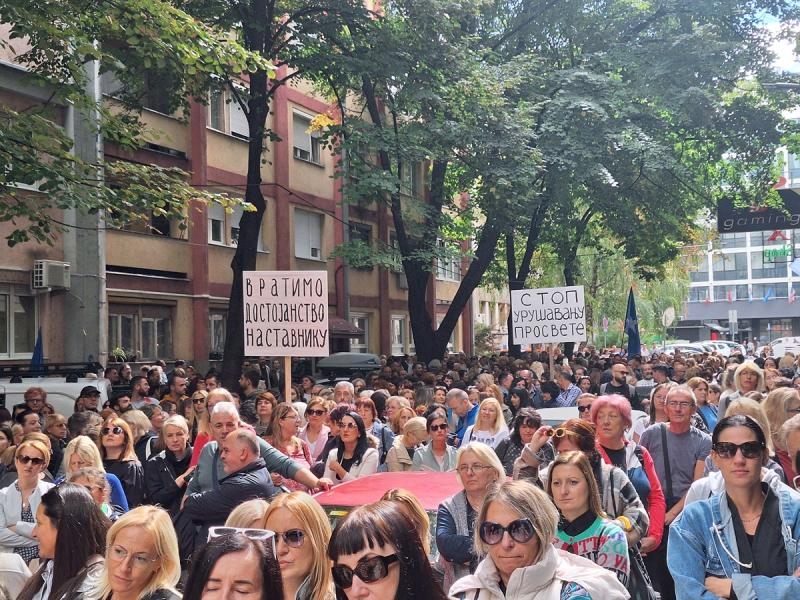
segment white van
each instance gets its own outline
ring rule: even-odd
[[[106,379],[96,379],[80,378],[73,382],[67,382],[65,377],[37,377],[33,378],[23,378],[20,383],[12,383],[10,378],[0,379],[0,405],[5,406],[10,412],[15,405],[24,403],[24,392],[31,387],[40,387],[47,392],[46,401],[54,407],[56,413],[68,417],[73,414],[75,401],[80,395],[81,390],[87,386],[96,387],[100,393],[100,398],[98,402],[98,408],[103,406],[108,399],[108,390],[110,386],[110,381]]]

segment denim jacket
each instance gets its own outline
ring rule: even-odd
[[[800,536],[800,502],[786,485],[774,480],[769,486],[779,499],[780,526],[788,560],[787,569],[789,575],[777,577],[754,576],[740,571],[739,557],[732,517],[725,494],[718,494],[706,500],[698,501],[686,506],[679,518],[671,525],[667,555],[669,570],[675,580],[676,600],[714,599],[719,598],[707,590],[704,583],[707,576],[732,579],[732,588],[739,600],[774,600],[800,597],[800,578],[792,576],[800,564],[800,551],[797,540]]]

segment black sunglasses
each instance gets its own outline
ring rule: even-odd
[[[526,543],[530,541],[536,532],[533,525],[529,519],[518,519],[510,523],[505,527],[497,523],[485,521],[480,525],[480,536],[484,543],[491,545],[495,545],[501,542],[504,534],[507,531],[512,539],[516,542],[521,543]]]
[[[294,548],[298,548],[302,546],[304,542],[305,534],[303,530],[299,529],[290,529],[283,533],[275,532],[275,536],[282,538],[287,545]]]
[[[737,444],[730,442],[718,442],[714,444],[713,449],[720,458],[729,459],[734,458],[738,450],[741,450],[744,457],[748,459],[754,459],[762,457],[765,446],[762,442],[756,441],[749,441],[741,444]]]
[[[389,566],[393,563],[399,560],[396,554],[387,556],[381,556],[365,557],[359,560],[354,570],[349,567],[344,565],[335,565],[332,569],[332,573],[335,584],[341,589],[349,589],[352,585],[353,576],[356,575],[363,583],[372,583],[380,580],[384,578],[388,575]]]
[[[431,431],[436,431],[445,430],[449,427],[448,426],[445,422],[441,424],[435,425],[431,425],[430,428]]]
[[[108,435],[109,433],[113,433],[116,435],[122,434],[125,432],[124,431],[121,427],[117,426],[112,426],[114,427],[103,427],[101,430],[101,434],[104,435]]]
[[[580,405],[577,407],[579,412],[585,412],[590,411],[591,407],[591,404],[587,405],[581,406]]]
[[[308,409],[307,411],[306,409],[306,414],[310,415],[311,416],[322,416],[327,412],[323,409]]]
[[[21,455],[16,458],[20,463],[24,465],[30,463],[37,466],[44,464],[46,462],[43,458],[27,456],[28,455]]]
[[[205,402],[205,398],[199,397],[198,398],[194,398],[192,401],[196,404]]]

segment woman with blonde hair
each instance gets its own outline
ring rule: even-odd
[[[122,484],[117,476],[111,473],[107,473],[104,468],[101,454],[96,444],[87,436],[81,435],[70,440],[65,449],[63,463],[65,476],[55,481],[56,485],[68,478],[71,473],[80,469],[90,467],[103,472],[110,488],[110,496],[111,504],[118,506],[125,512],[129,507]]]
[[[426,555],[430,556],[431,552],[430,545],[431,530],[430,529],[430,520],[427,513],[417,497],[409,491],[397,488],[390,489],[382,496],[381,500],[392,502],[403,512],[417,531],[424,550]]]
[[[238,505],[230,514],[225,522],[225,526],[229,527],[247,529],[256,529],[261,528],[269,503],[265,500],[261,498],[254,498]]]
[[[180,413],[187,421],[190,431],[190,441],[194,440],[201,429],[200,427],[203,415],[206,414],[206,404],[208,393],[206,390],[196,390],[191,396],[189,400],[185,402]]]
[[[334,600],[335,596],[331,572],[331,561],[327,558],[326,551],[331,535],[331,527],[328,519],[318,502],[303,492],[294,492],[276,496],[268,507],[263,520],[263,528],[274,532],[276,557],[280,565],[284,593],[283,600]]]
[[[415,410],[409,406],[403,405],[396,412],[391,422],[391,428],[394,435],[400,435],[405,424],[408,420],[417,416],[417,414]]]
[[[27,563],[38,557],[38,544],[33,535],[38,507],[43,496],[54,484],[42,481],[40,475],[45,471],[51,456],[50,446],[40,440],[24,440],[17,445],[14,453],[17,478],[12,484],[0,490],[0,547],[4,547],[21,557]]]
[[[180,595],[175,588],[181,574],[178,543],[172,522],[167,512],[155,506],[146,505],[135,508],[118,519],[108,531],[106,543],[106,558],[99,585],[93,594],[86,596],[94,600],[180,600]]]
[[[146,464],[145,475],[145,482],[149,503],[159,505],[168,511],[173,518],[177,517],[187,484],[195,468],[189,465],[192,453],[192,448],[189,443],[189,428],[186,419],[178,414],[166,419],[158,440],[165,449],[150,457]]]
[[[111,491],[110,485],[106,479],[106,473],[100,469],[92,467],[84,467],[71,472],[67,477],[65,481],[79,485],[87,489],[100,510],[111,522],[115,522],[124,512],[120,507],[112,504],[110,495]]]
[[[765,389],[764,372],[755,362],[747,361],[737,366],[734,372],[731,389],[724,391],[720,399],[718,410],[718,418],[723,418],[726,414],[727,407],[730,402],[750,392],[754,391],[763,392]]]
[[[134,410],[125,411],[119,418],[129,424],[133,437],[134,451],[141,465],[145,465],[148,459],[154,454],[159,451],[156,447],[157,443],[157,438],[151,429],[151,421],[143,410]]]
[[[475,424],[468,427],[465,432],[464,437],[464,442],[474,441],[483,443],[493,448],[509,436],[509,431],[504,418],[500,402],[495,397],[490,397],[483,400],[480,405],[478,415]]]
[[[386,464],[388,471],[392,472],[412,470],[413,460],[415,452],[419,445],[424,444],[428,439],[428,434],[426,428],[426,419],[422,417],[415,417],[408,420],[403,427],[401,435],[395,437],[391,447],[388,451],[386,458]]]
[[[603,509],[597,484],[591,465],[586,455],[579,451],[569,451],[558,455],[551,465],[546,490],[561,514],[554,542],[556,547],[588,559],[613,573],[623,585],[627,585],[630,569],[626,535],[619,525],[610,519]]]
[[[776,389],[769,393],[762,403],[766,415],[769,422],[769,430],[764,430],[775,449],[775,454],[781,466],[788,481],[792,481],[798,473],[795,472],[794,457],[790,457],[780,442],[777,438],[778,433],[785,422],[794,415],[800,413],[800,393],[797,389],[781,387]]]
[[[134,507],[143,503],[145,491],[144,473],[143,468],[136,455],[134,448],[133,434],[127,422],[120,418],[111,418],[106,421],[101,429],[100,450],[105,471],[116,475],[122,484],[129,507]]]
[[[320,460],[330,435],[330,427],[324,423],[328,416],[329,410],[324,399],[318,396],[313,396],[308,403],[305,413],[307,423],[300,432],[299,436],[301,440],[307,443],[310,451],[313,462]]]

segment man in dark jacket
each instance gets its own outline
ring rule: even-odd
[[[194,522],[203,526],[196,541],[204,541],[209,527],[217,525],[223,525],[234,508],[245,501],[256,498],[270,499],[278,490],[274,486],[264,461],[260,456],[259,444],[254,433],[246,429],[237,429],[227,435],[222,443],[221,458],[226,476],[220,480],[218,488],[209,491],[188,495],[182,511]]]

